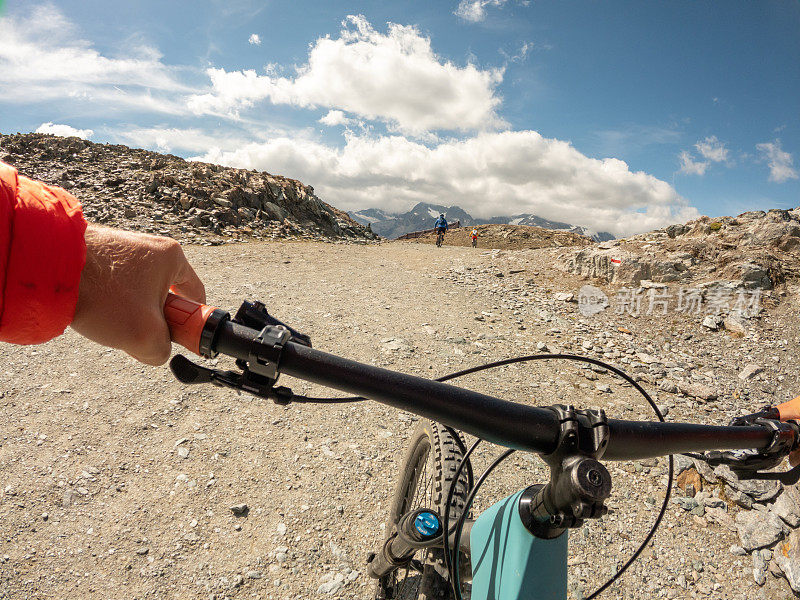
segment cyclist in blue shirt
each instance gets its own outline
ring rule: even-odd
[[[436,233],[445,233],[448,226],[447,222],[444,216],[444,214],[440,214],[438,218],[435,223],[434,228]]]

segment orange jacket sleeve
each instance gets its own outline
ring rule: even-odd
[[[86,225],[79,202],[65,190],[19,176],[16,170],[0,161],[0,341],[21,344],[32,344],[44,342],[62,333],[72,320],[77,302],[81,272],[85,263],[86,251],[84,236]]]

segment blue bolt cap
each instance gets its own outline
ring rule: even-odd
[[[415,517],[414,525],[418,532],[425,537],[433,537],[439,533],[441,526],[439,518],[434,514],[430,512],[421,512]]]

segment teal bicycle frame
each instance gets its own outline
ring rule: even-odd
[[[544,539],[536,537],[524,527],[519,512],[520,491],[500,501],[481,514],[472,526],[470,534],[470,551],[473,574],[471,600],[561,600],[567,597],[567,568],[568,534],[566,530],[555,539]]]

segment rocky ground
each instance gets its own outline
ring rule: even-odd
[[[364,558],[383,538],[382,524],[405,442],[416,417],[373,403],[333,407],[281,406],[217,388],[178,385],[166,368],[149,368],[69,333],[41,347],[2,346],[0,457],[0,598],[167,598],[368,598],[373,587],[364,574]],[[640,281],[633,290],[555,269],[552,249],[499,251],[401,242],[361,245],[292,242],[186,247],[215,304],[232,309],[244,298],[263,299],[273,313],[311,335],[317,348],[411,373],[433,376],[496,359],[547,350],[571,352],[602,358],[630,372],[649,390],[670,420],[715,423],[800,394],[799,327],[800,289],[794,279],[760,291],[756,307],[751,294],[737,308],[738,292],[752,288],[731,288],[727,308],[703,291],[698,311],[676,309],[678,289]],[[630,573],[604,596],[619,598],[713,598],[782,600],[798,589],[800,504],[795,489],[741,483],[723,469],[712,472],[683,459],[681,478],[661,529]],[[579,599],[600,585],[641,542],[664,496],[665,460],[608,463],[615,483],[608,516],[571,534],[570,596]],[[615,418],[648,418],[648,411],[630,389],[604,372],[568,364],[517,365],[467,378],[464,385],[519,402],[571,402],[580,407],[602,406]],[[478,499],[478,507],[544,477],[539,459],[517,452],[498,470]],[[476,472],[501,450],[490,446],[476,458]],[[319,393],[319,388],[286,379],[295,391]]]
[[[86,217],[95,223],[169,236],[183,242],[211,245],[246,240],[298,239],[313,240],[373,240],[376,236],[341,211],[325,203],[315,195],[313,188],[295,180],[272,174],[188,161],[178,157],[118,145],[98,144],[77,138],[62,138],[47,134],[0,135],[0,159],[17,168],[21,174],[67,189],[81,199]]]

